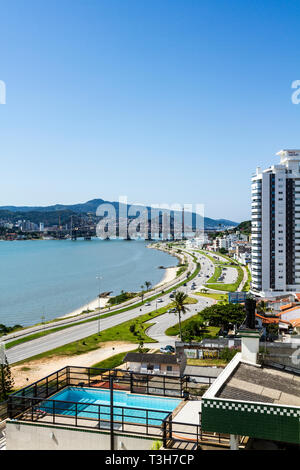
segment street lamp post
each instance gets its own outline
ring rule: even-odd
[[[99,296],[98,294],[99,300],[99,309],[98,326],[98,334],[100,334],[100,318],[101,304],[101,300],[100,296],[101,292],[101,285],[102,275],[101,277],[99,273],[96,277],[97,280],[99,280]]]

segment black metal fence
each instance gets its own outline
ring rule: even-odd
[[[6,401],[2,401],[4,402],[0,402],[0,422],[5,420],[7,418],[8,412],[7,410],[8,406],[8,402]]]
[[[201,449],[201,446],[205,445],[219,445],[228,447],[230,436],[225,434],[207,432],[203,431],[201,424],[201,413],[199,413],[199,423],[185,423],[177,421],[171,414],[164,419],[162,425],[162,436],[163,446],[166,448],[187,448],[190,450],[194,450]]]
[[[100,430],[111,430],[112,425],[114,430],[126,433],[142,434],[155,437],[161,436],[161,430],[162,422],[165,417],[169,416],[170,412],[163,410],[144,409],[117,405],[112,407],[108,404],[84,403],[61,400],[49,399],[45,400],[37,397],[26,397],[18,396],[9,400],[8,411],[10,418],[18,418],[24,421],[40,421],[44,423],[65,425],[75,427],[99,429]]]
[[[32,422],[39,421],[46,423],[104,430],[145,435],[162,439],[165,447],[179,447],[184,442],[196,449],[203,441],[223,443],[224,440],[228,442],[228,436],[223,437],[203,432],[201,426],[201,418],[199,414],[199,423],[195,424],[178,422],[171,412],[164,410],[144,409],[117,405],[75,402],[55,399],[55,394],[67,387],[81,387],[98,388],[116,391],[128,391],[132,393],[151,395],[157,395],[175,398],[193,398],[198,399],[208,385],[203,385],[199,376],[187,376],[175,377],[132,372],[120,369],[110,369],[90,368],[70,366],[62,369],[10,395],[3,409],[10,419],[19,419]],[[216,377],[210,377],[212,382]]]
[[[215,381],[215,377],[203,377],[195,375],[173,376],[155,374],[139,373],[118,369],[108,369],[68,366],[12,394],[11,397],[36,397],[47,398],[67,386],[105,388],[109,388],[109,381],[113,376],[115,389],[130,391],[132,393],[140,393],[150,395],[158,395],[182,398],[184,396],[191,395],[200,396],[205,388]]]
[[[68,386],[110,389],[110,379],[113,378],[114,390],[127,391],[140,394],[165,396],[165,397],[198,399],[204,392],[208,386],[207,382],[212,383],[216,377],[184,376],[173,376],[139,373],[118,369],[106,369],[69,366],[63,368],[48,376],[10,395],[7,404],[3,404],[1,409],[3,420],[7,417],[14,418],[29,408],[32,409],[33,405],[29,399],[34,399],[34,406]]]

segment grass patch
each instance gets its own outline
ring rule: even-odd
[[[225,360],[221,359],[192,359],[188,358],[187,361],[187,365],[196,366],[215,366],[224,367],[228,364],[227,363]]]
[[[244,275],[243,269],[239,266],[238,265],[234,268],[238,270],[238,276],[236,282],[231,284],[209,284],[210,289],[219,290],[230,292],[235,292],[238,288],[243,279]]]
[[[112,369],[116,368],[122,364],[123,364],[125,355],[130,352],[139,352],[139,348],[134,350],[128,351],[116,354],[104,360],[97,363],[90,367],[107,369]],[[144,347],[143,352],[147,352],[150,350]]]
[[[220,327],[208,326],[203,329],[203,338],[213,338],[217,337],[220,329]],[[179,329],[179,325],[177,322],[176,324],[168,328],[165,332],[166,335],[171,336],[178,336],[180,332]],[[190,322],[199,319],[200,314],[197,314],[181,322],[182,329],[183,333],[186,326],[187,327]],[[184,316],[183,314],[182,317]]]
[[[217,282],[222,272],[222,268],[219,266],[215,266],[214,274],[211,277],[207,282],[208,283],[213,283]]]
[[[141,340],[142,342],[154,343],[158,342],[154,340],[146,334],[146,330],[152,325],[148,323],[152,319],[165,313],[170,308],[170,304],[157,310],[140,316],[105,330],[99,334],[97,333],[77,341],[72,342],[51,350],[42,353],[15,363],[15,365],[45,358],[51,358],[61,356],[71,356],[80,355],[100,348],[105,342],[112,341],[126,341],[139,344]]]
[[[52,329],[49,331],[43,331],[29,335],[25,337],[14,340],[8,343],[6,343],[6,349],[9,349],[13,347],[23,343],[29,341],[40,338],[41,337],[46,336],[49,334],[56,333],[54,332],[60,331],[75,325],[67,325],[65,326],[59,327]]]
[[[208,293],[205,293],[195,292],[195,294],[199,296],[211,298],[216,300],[221,301],[228,300],[227,295],[227,294]]]
[[[212,258],[214,257],[210,255],[202,250],[195,250],[207,257],[213,264],[223,266],[229,266],[231,263],[231,259],[230,262],[220,261],[218,259]],[[222,256],[224,256],[217,253],[216,254],[217,255]]]
[[[250,271],[248,267],[249,266],[246,266],[247,276],[248,274],[247,280],[242,290],[245,292],[248,292],[250,289],[251,279],[252,279]]]

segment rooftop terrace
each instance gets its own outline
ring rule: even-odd
[[[239,400],[281,404],[295,406],[300,406],[300,376],[289,372],[283,371],[268,367],[258,367],[250,364],[240,363],[229,378],[216,395],[216,397]]]

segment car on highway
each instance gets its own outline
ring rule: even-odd
[[[148,302],[144,305],[147,306],[151,306],[151,304],[152,303]]]
[[[174,294],[170,294],[169,297],[170,298],[174,298],[176,296]]]
[[[163,302],[163,299],[158,299],[157,302],[159,303]]]

